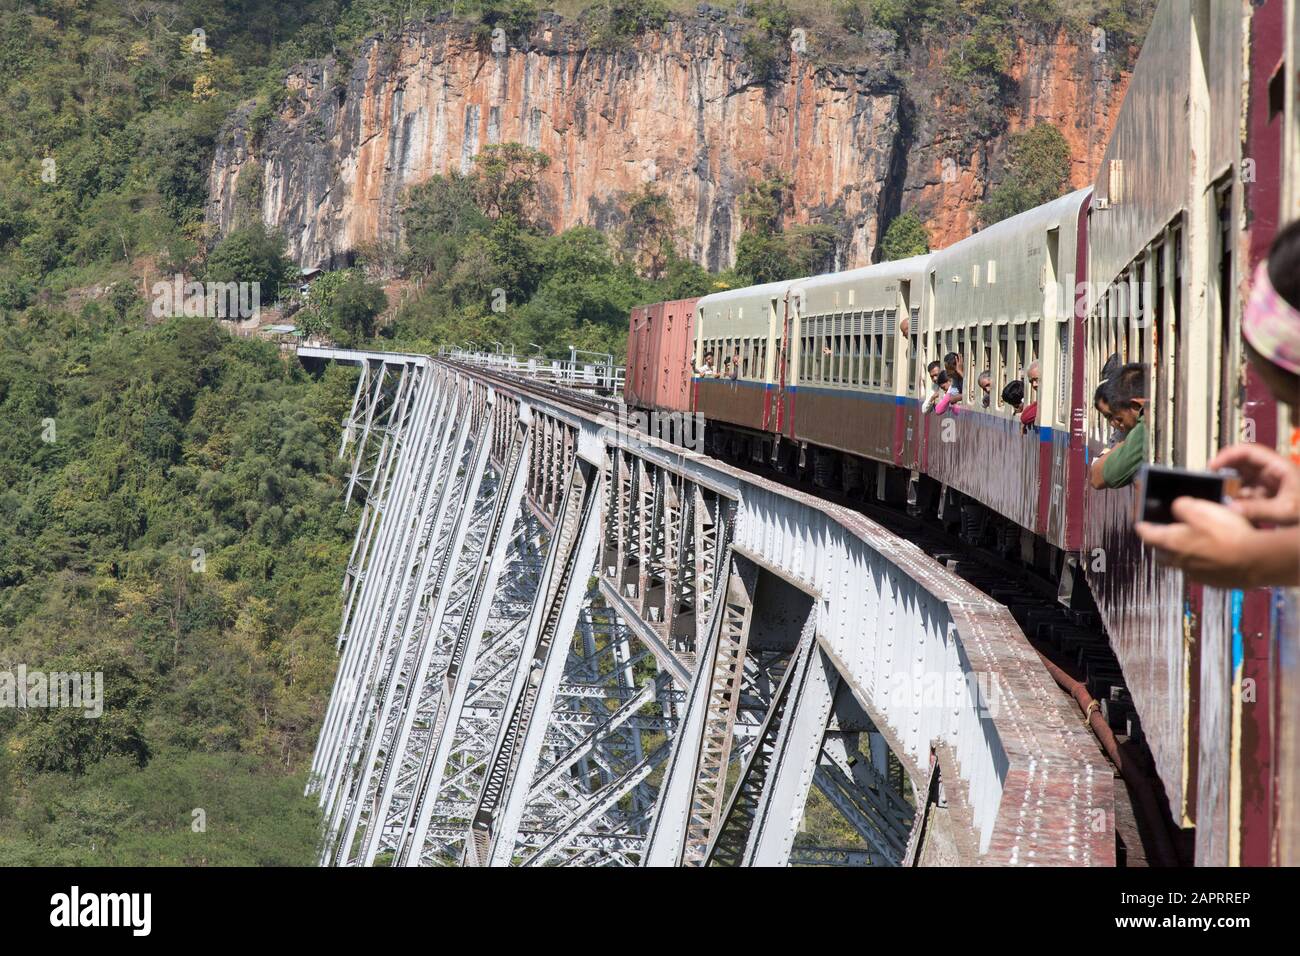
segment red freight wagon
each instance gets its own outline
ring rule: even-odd
[[[675,412],[689,412],[691,408],[691,375],[696,297],[635,307],[630,321],[624,395],[625,402],[629,407]]]

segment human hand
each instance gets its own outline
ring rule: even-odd
[[[1230,507],[1254,523],[1265,522],[1286,525],[1300,523],[1300,469],[1272,449],[1253,443],[1241,443],[1222,450],[1208,463],[1210,470],[1232,468],[1242,476],[1241,495],[1230,503]]]
[[[1246,588],[1255,586],[1256,579],[1252,565],[1259,554],[1258,536],[1267,536],[1271,533],[1255,529],[1245,517],[1234,510],[1214,502],[1182,496],[1173,501],[1172,510],[1176,523],[1166,525],[1139,521],[1134,530],[1143,542],[1155,549],[1157,560],[1181,569],[1190,580],[1220,587]]]

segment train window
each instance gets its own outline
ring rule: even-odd
[[[1027,363],[1026,359],[1028,342],[1026,325],[1022,322],[1016,325],[1013,335],[1013,360],[1012,364],[1015,371],[1014,378],[1024,380]]]
[[[756,370],[757,377],[765,381],[768,377],[767,364],[767,346],[768,344],[765,338],[760,341],[758,352],[759,353],[758,366]]]
[[[1148,324],[1145,309],[1149,305],[1144,300],[1144,288],[1147,276],[1145,255],[1138,258],[1135,270],[1133,274],[1133,283],[1131,293],[1131,301],[1133,305],[1133,318],[1137,329],[1138,361],[1145,363],[1147,359],[1147,352],[1146,343],[1148,331]]]
[[[990,392],[990,406],[996,406],[997,393],[994,389],[997,373],[992,360],[992,327],[986,324],[980,327],[980,359],[978,369],[972,369],[977,376],[981,371],[989,370],[991,375]]]
[[[1040,334],[1041,318],[1033,322],[1029,328],[1029,348],[1026,360],[1026,383],[1028,386],[1027,375],[1028,365],[1041,358],[1040,345]],[[1040,393],[1034,393],[1030,390],[1034,400],[1037,400]],[[1040,386],[1042,372],[1040,361]],[[1032,400],[1027,397],[1027,401]]]
[[[1173,346],[1173,357],[1174,381],[1178,381],[1184,370],[1185,357],[1182,348],[1182,301],[1183,251],[1181,223],[1172,231],[1170,243],[1173,254],[1173,276],[1170,284],[1172,295],[1171,311],[1173,328],[1170,340]],[[1171,464],[1176,467],[1183,467],[1185,463],[1185,439],[1181,441],[1179,435],[1186,436],[1185,428],[1171,436],[1172,449]],[[1174,408],[1177,408],[1178,397],[1175,393],[1170,397]],[[1171,423],[1178,421],[1179,416],[1175,415],[1170,418]]]
[[[822,381],[822,320],[816,319],[810,322],[809,337],[809,381],[817,382]]]
[[[1165,271],[1168,266],[1168,246],[1162,241],[1157,241],[1152,250],[1150,279],[1151,283],[1150,315],[1152,338],[1152,393],[1148,403],[1154,411],[1151,415],[1153,453],[1155,462],[1166,463],[1169,459],[1169,422],[1172,411],[1168,401],[1172,379],[1168,362],[1167,313],[1165,307],[1166,286]]]
[[[858,360],[858,383],[861,388],[869,388],[871,383],[871,368],[874,357],[870,333],[871,329],[871,312],[859,313],[857,327],[860,333],[861,351]]]
[[[868,342],[865,321],[862,313],[858,313],[855,318],[855,345],[856,349],[853,363],[854,371],[854,384],[859,387],[866,387],[869,377],[868,366]]]
[[[995,383],[994,390],[1000,395],[1003,388],[1016,377],[1013,365],[1014,359],[1010,350],[1009,327],[1004,324],[997,326],[997,361],[995,369]]]
[[[884,355],[883,334],[885,318],[884,310],[877,310],[874,314],[872,324],[872,335],[873,356],[871,386],[877,388],[881,387],[883,380],[883,371],[885,359]]]
[[[854,354],[856,346],[852,313],[846,313],[844,318],[843,333],[843,352],[841,363],[840,382],[845,386],[852,384],[854,373]]]
[[[1220,367],[1217,388],[1217,445],[1231,445],[1237,438],[1234,429],[1235,393],[1238,387],[1236,382],[1235,343],[1238,337],[1235,331],[1233,308],[1233,247],[1231,217],[1231,183],[1217,187],[1215,194],[1217,209],[1217,263],[1211,261],[1211,278],[1217,281],[1217,298],[1212,307],[1216,306],[1220,340],[1218,344],[1218,360]]]
[[[1115,317],[1122,327],[1122,339],[1124,359],[1126,363],[1132,361],[1136,351],[1132,348],[1131,300],[1129,295],[1130,278],[1126,270],[1112,288],[1115,297],[1116,309]]]
[[[833,338],[830,334],[823,334],[821,342],[821,364],[820,381],[824,384],[831,383],[833,375],[834,347]],[[831,328],[827,323],[826,328]]]
[[[1060,425],[1068,424],[1069,402],[1068,382],[1070,377],[1069,352],[1070,324],[1067,319],[1057,322],[1058,356],[1057,367],[1055,371],[1058,389],[1056,398],[1057,406],[1056,420]]]
[[[1110,291],[1108,287],[1100,298],[1098,315],[1102,326],[1101,334],[1104,342],[1100,357],[1102,364],[1109,355],[1118,353],[1118,344],[1115,340],[1114,326],[1111,320],[1111,296]]]
[[[894,387],[894,372],[895,324],[897,320],[897,310],[891,309],[886,311],[884,320],[882,388],[891,393]]]

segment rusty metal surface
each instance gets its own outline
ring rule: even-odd
[[[709,420],[729,423],[756,430],[764,430],[766,417],[765,386],[757,382],[708,377],[695,379],[696,394],[695,410],[701,413]]]
[[[980,501],[996,512],[1026,528],[1033,529],[1037,519],[1040,436],[1033,432],[1022,435],[1019,420],[1007,416],[965,409],[958,415],[931,415],[928,457],[928,473],[937,480]]]
[[[679,412],[689,412],[691,401],[691,360],[693,353],[696,299],[691,298],[638,306],[633,309],[629,329],[627,371],[624,393],[626,403],[631,407]]]
[[[881,461],[892,461],[896,414],[893,396],[878,396],[846,390],[820,389],[801,387],[796,393],[793,404],[794,434],[801,440]]]

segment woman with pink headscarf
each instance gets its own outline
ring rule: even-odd
[[[1134,529],[1145,543],[1155,548],[1159,559],[1182,569],[1188,578],[1220,587],[1300,586],[1300,467],[1295,460],[1296,434],[1292,434],[1292,461],[1268,447],[1252,443],[1237,444],[1221,451],[1207,464],[1211,470],[1234,469],[1242,476],[1242,495],[1227,505],[1185,497],[1174,500],[1172,510],[1177,523],[1162,525],[1139,522]],[[1292,421],[1300,419],[1300,219],[1278,233],[1267,260],[1255,272],[1251,296],[1241,325],[1246,355],[1277,401],[1292,408]]]

